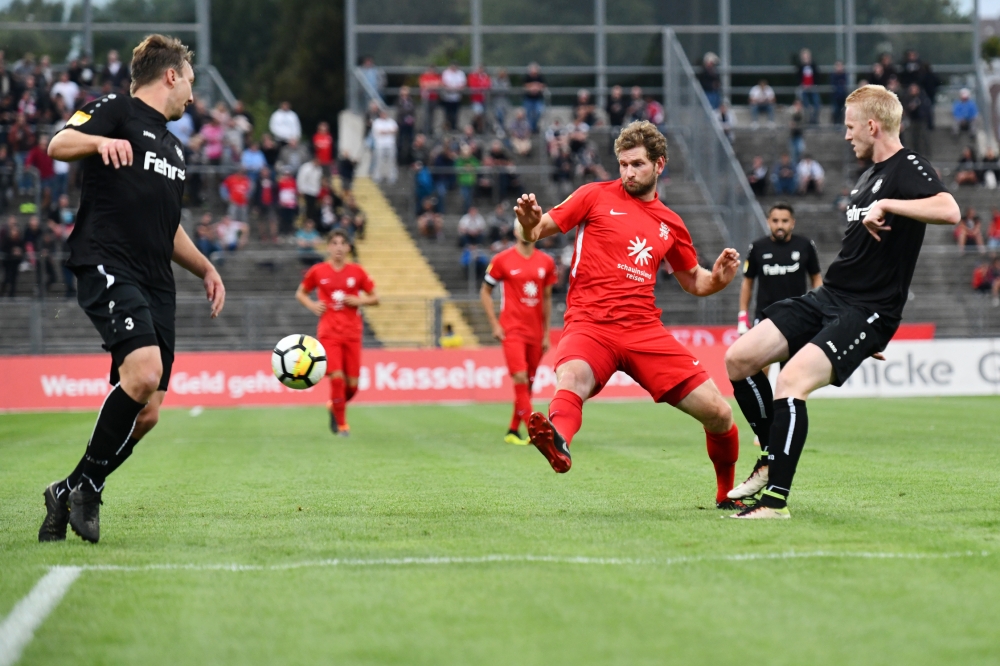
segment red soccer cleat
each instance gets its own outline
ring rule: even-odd
[[[555,472],[564,473],[570,470],[572,463],[568,445],[563,437],[559,434],[546,416],[539,412],[535,412],[530,415],[527,425],[530,441],[542,454],[549,462]]]

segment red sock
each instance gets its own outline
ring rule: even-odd
[[[522,421],[526,422],[532,411],[529,385],[521,383],[514,383],[514,390],[515,394],[514,409],[510,427],[510,431],[517,431]]]
[[[735,466],[739,453],[739,432],[735,423],[727,433],[713,433],[706,431],[706,439],[708,455],[714,466],[717,479],[717,502],[727,501],[727,493],[734,487],[735,473]]]
[[[356,394],[358,390],[358,386],[356,384],[354,385],[346,384],[345,393],[345,400],[350,401]]]
[[[582,424],[582,415],[583,399],[571,391],[562,388],[556,392],[549,406],[549,419],[555,428],[569,445]]]
[[[345,383],[344,378],[330,378],[331,386],[331,410],[339,427],[347,426],[346,420]]]

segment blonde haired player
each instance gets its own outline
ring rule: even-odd
[[[927,224],[958,224],[960,217],[959,207],[927,159],[901,146],[899,130],[903,109],[896,95],[881,86],[867,84],[846,98],[845,135],[858,158],[875,162],[857,181],[846,212],[848,226],[840,253],[828,269],[821,287],[802,296],[777,302],[763,311],[764,319],[727,350],[726,363],[737,401],[768,453],[767,465],[756,468],[749,479],[731,492],[729,497],[743,499],[763,489],[759,504],[732,517],[746,519],[790,518],[786,500],[809,427],[805,400],[813,391],[830,384],[841,386],[868,356],[879,356],[898,328]],[[774,396],[760,368],[782,361],[787,361],[778,378]]]

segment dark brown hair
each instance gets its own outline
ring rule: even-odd
[[[795,214],[792,205],[784,201],[778,201],[773,204],[768,210],[768,216],[769,218],[772,211],[777,210],[783,210],[788,212],[790,216],[794,219]]]
[[[657,128],[654,124],[645,120],[633,122],[623,128],[615,142],[614,146],[616,157],[623,151],[641,146],[645,147],[649,160],[655,163],[660,156],[668,159],[666,138]]]
[[[331,242],[337,237],[341,238],[349,247],[353,245],[349,236],[347,232],[341,228],[337,228],[330,232],[327,237],[327,243]]]
[[[173,69],[180,73],[185,62],[191,64],[193,56],[193,52],[177,38],[157,34],[153,34],[146,37],[133,51],[133,55],[130,67],[132,80],[131,89],[133,93],[139,88],[155,81],[168,69]]]

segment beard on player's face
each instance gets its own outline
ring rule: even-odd
[[[637,175],[631,180],[622,177],[623,186],[630,195],[637,197],[645,196],[654,189],[656,182],[657,175],[654,169],[647,181],[640,180]]]

